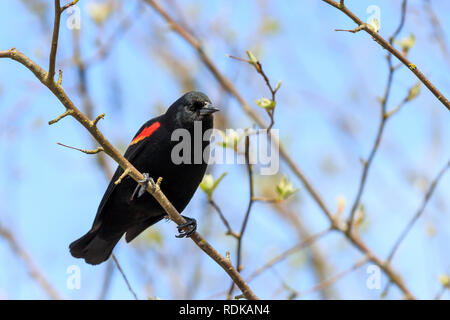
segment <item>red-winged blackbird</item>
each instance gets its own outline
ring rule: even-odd
[[[182,212],[192,197],[203,177],[207,166],[207,159],[203,157],[203,151],[209,144],[209,136],[203,141],[205,131],[213,127],[213,113],[219,110],[211,107],[211,102],[205,94],[193,91],[185,94],[171,105],[165,114],[150,120],[145,123],[134,137],[124,155],[140,172],[147,174],[148,182],[154,183],[153,179],[163,178],[160,186],[162,191],[180,213]],[[81,238],[70,244],[70,253],[77,258],[84,258],[88,264],[98,264],[108,259],[114,247],[125,232],[125,238],[128,243],[149,227],[167,216],[164,210],[154,198],[132,179],[128,175],[120,184],[113,183],[123,174],[123,169],[118,167],[101,201],[91,230]],[[190,161],[184,161],[180,164],[175,164],[172,158],[172,149],[180,141],[171,141],[172,133],[177,129],[185,129],[189,132],[190,140]],[[183,228],[178,228],[180,233],[178,237],[189,236],[196,231],[196,220],[185,217],[188,222],[185,227],[190,227],[190,231],[182,232]],[[193,130],[201,123],[201,135]],[[200,140],[195,144],[194,138]],[[198,152],[202,152],[199,160]]]

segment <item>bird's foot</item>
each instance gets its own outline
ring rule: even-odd
[[[137,182],[141,183],[145,183],[145,187],[139,184],[136,187],[130,199],[132,201],[135,197],[137,192],[137,198],[141,197],[145,192],[149,184],[150,184],[152,188],[152,192],[155,192],[157,187],[156,184],[153,179],[148,173],[143,173],[144,177],[144,179]]]
[[[197,227],[197,223],[195,219],[189,217],[183,216],[183,217],[187,222],[177,227],[179,234],[175,236],[178,238],[189,237],[191,237],[196,231]],[[188,230],[183,230],[186,228],[188,228]]]

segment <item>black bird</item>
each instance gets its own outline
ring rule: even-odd
[[[163,178],[160,186],[162,191],[179,212],[183,211],[192,197],[203,177],[207,166],[207,160],[203,156],[203,151],[209,144],[209,137],[203,138],[205,131],[213,128],[213,113],[219,110],[212,107],[210,99],[204,93],[192,91],[185,94],[171,105],[165,114],[148,121],[142,126],[134,137],[124,155],[140,172],[145,173],[148,178],[148,182],[154,183],[153,179]],[[127,242],[131,241],[146,229],[167,216],[164,210],[154,198],[132,179],[128,175],[120,184],[113,183],[123,174],[123,169],[118,167],[101,201],[92,227],[87,234],[70,244],[70,251],[73,257],[85,259],[87,263],[95,265],[107,260],[116,244],[124,234]],[[185,129],[184,132],[189,132],[191,142],[188,150],[183,150],[172,155],[174,146],[179,145],[180,141],[171,141],[172,133],[177,129]],[[187,231],[181,231],[187,228],[178,228],[180,233],[177,237],[187,237],[193,234],[196,228],[196,219],[185,217],[188,222],[185,227],[189,227]],[[174,156],[180,156],[187,161],[180,163],[179,159],[173,159]],[[201,125],[201,136],[196,128]]]

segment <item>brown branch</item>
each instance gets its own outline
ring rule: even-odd
[[[49,121],[48,124],[51,125],[57,122],[63,118],[71,114],[73,112],[70,110],[66,110],[65,112],[56,118],[54,119]]]
[[[56,59],[58,44],[60,25],[61,14],[68,8],[76,4],[79,0],[75,0],[61,8],[60,0],[54,0],[54,15],[55,13],[53,32],[51,45],[51,49],[49,57],[49,69],[46,81],[49,83],[54,81],[55,69]]]
[[[449,111],[450,109],[450,102],[433,84],[420,70],[417,66],[407,59],[405,55],[404,55],[393,47],[392,43],[387,41],[375,31],[369,27],[363,22],[351,11],[342,3],[337,2],[332,0],[321,0],[324,2],[338,9],[345,14],[351,19],[366,32],[371,35],[374,40],[385,49],[393,55],[412,72],[432,93]]]
[[[12,232],[4,227],[0,223],[0,234],[8,243],[15,254],[22,260],[30,275],[41,287],[47,294],[47,295],[53,299],[58,300],[62,299],[60,295],[59,295],[48,281],[45,276],[41,271],[36,265],[28,253],[19,243]]]
[[[102,119],[104,119],[105,115],[105,113],[101,113],[103,114],[98,115],[96,118],[92,123],[93,126],[96,126],[98,122]]]
[[[384,266],[384,262],[373,253],[356,235],[352,235],[347,232],[347,227],[343,226],[337,221],[328,208],[320,195],[312,185],[307,177],[290,156],[282,144],[276,139],[273,140],[274,146],[279,147],[280,156],[294,173],[302,182],[305,188],[326,216],[331,223],[331,227],[341,232],[349,239],[352,244],[366,256],[370,257],[371,261],[378,265],[385,273],[400,289],[407,298],[414,298],[402,281],[400,277],[388,266]],[[209,57],[204,51],[200,41],[195,38],[189,31],[174,20],[161,5],[154,0],[144,0],[169,23],[173,31],[180,35],[197,53],[200,59],[210,71],[225,91],[232,95],[238,102],[241,106],[244,112],[250,117],[262,128],[267,127],[262,119],[245,100],[229,79],[223,75]]]

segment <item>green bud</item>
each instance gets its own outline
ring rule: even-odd
[[[398,46],[402,48],[403,53],[406,55],[411,48],[414,47],[415,43],[416,43],[416,39],[414,35],[415,34],[410,34],[409,37],[405,37],[398,41],[395,41],[395,42]]]
[[[207,194],[209,201],[210,199],[211,201],[213,192],[221,181],[226,175],[228,173],[224,172],[218,179],[214,180],[211,174],[207,174],[204,176],[202,181],[199,186],[201,190]]]
[[[421,86],[420,82],[419,82],[414,85],[414,86],[410,88],[408,95],[406,99],[406,101],[410,101],[414,99],[419,95],[421,90]]]
[[[237,150],[237,146],[242,137],[238,132],[232,129],[227,129],[226,134],[222,131],[219,131],[222,136],[223,140],[224,141],[217,143],[224,148],[230,148],[234,150]]]
[[[246,52],[248,56],[249,60],[249,63],[252,64],[256,65],[258,62],[258,60],[251,51],[247,50]]]
[[[380,24],[378,20],[378,19],[373,18],[375,19],[372,19],[368,24],[369,28],[373,30],[374,32],[378,33],[378,32],[380,28]]]
[[[446,274],[439,276],[439,280],[442,285],[443,286],[449,288],[450,288],[450,276]]]
[[[264,97],[263,96],[260,100],[256,99],[255,102],[258,106],[267,109],[272,109],[274,108],[276,104],[275,101],[269,99]]]
[[[292,184],[286,177],[284,175],[276,187],[276,191],[278,195],[279,200],[283,200],[294,194],[298,189],[294,188]]]
[[[278,91],[278,90],[280,87],[282,82],[280,81],[282,80],[278,81],[278,82],[274,90],[274,91]]]

